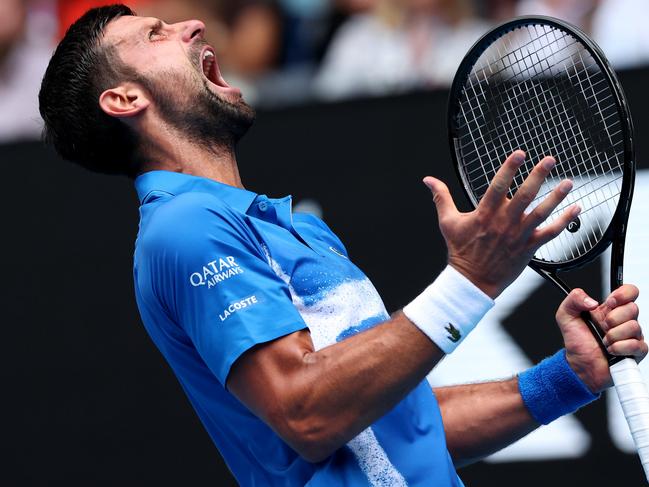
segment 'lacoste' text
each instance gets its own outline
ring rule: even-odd
[[[240,310],[248,307],[258,303],[258,298],[254,295],[249,297],[233,303],[228,306],[219,316],[221,322],[225,321],[230,315]]]

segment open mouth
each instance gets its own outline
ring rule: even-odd
[[[208,46],[204,48],[201,54],[202,71],[204,75],[209,81],[218,86],[226,88],[229,88],[229,86],[222,76],[221,76],[215,54],[212,48]]]

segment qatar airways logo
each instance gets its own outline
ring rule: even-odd
[[[234,256],[228,256],[223,258],[219,258],[205,264],[200,271],[192,273],[189,277],[190,284],[194,287],[207,286],[208,289],[236,275],[244,273],[244,271],[235,260]]]

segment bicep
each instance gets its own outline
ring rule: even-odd
[[[292,398],[300,388],[304,369],[308,365],[309,355],[315,351],[309,331],[304,329],[266,343],[256,345],[240,356],[233,365],[226,383],[227,389],[255,414],[276,430],[281,436],[288,425],[282,425],[286,418],[291,416],[284,410],[293,403]]]

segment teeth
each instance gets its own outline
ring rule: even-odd
[[[203,55],[202,63],[203,71],[206,77],[210,78],[213,62],[214,64],[215,58],[214,53],[208,50]]]

